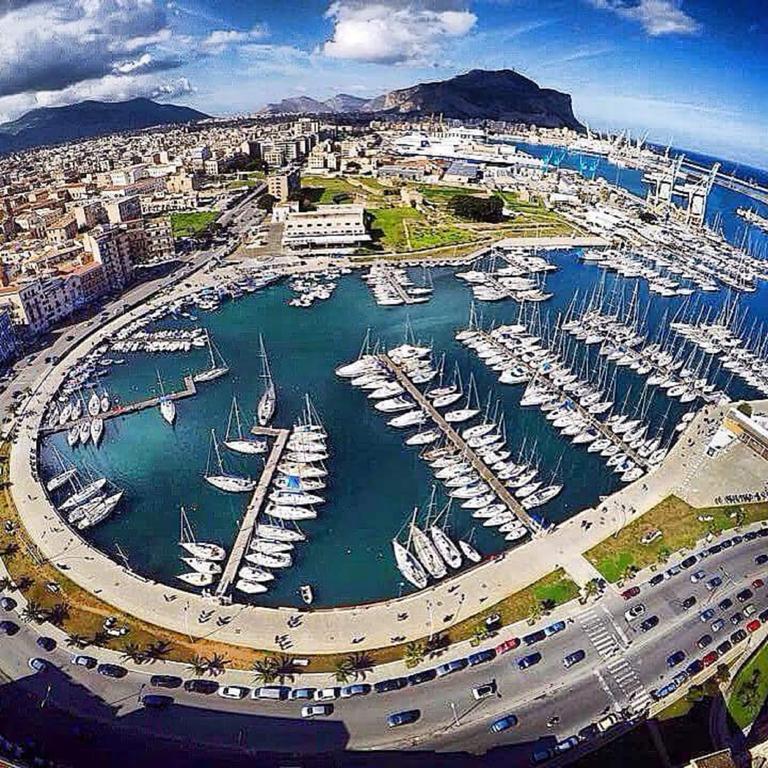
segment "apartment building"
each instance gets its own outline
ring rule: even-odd
[[[110,290],[119,291],[124,290],[134,279],[134,264],[146,260],[147,246],[146,236],[143,229],[126,226],[105,225],[97,228],[84,236],[84,247],[97,263],[103,264],[106,278]]]
[[[291,195],[299,191],[301,186],[301,177],[299,168],[292,168],[285,171],[271,174],[267,177],[267,183],[268,193],[279,202],[283,203],[289,200]]]
[[[352,253],[358,248],[372,239],[367,230],[364,206],[355,204],[345,205],[323,205],[312,211],[302,212],[288,212],[285,217],[282,245],[284,252],[294,254],[318,255],[322,254],[337,255]]]

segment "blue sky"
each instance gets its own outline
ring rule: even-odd
[[[34,106],[67,103],[85,98],[118,99],[142,95],[189,104],[213,114],[253,111],[268,102],[299,93],[322,99],[341,91],[367,97],[429,79],[442,79],[472,68],[515,68],[543,85],[572,93],[576,115],[596,129],[628,129],[655,139],[768,167],[768,21],[756,0],[524,0],[182,0],[8,0],[0,6],[0,118],[12,118]]]

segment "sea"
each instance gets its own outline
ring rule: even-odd
[[[223,441],[233,397],[237,398],[246,422],[251,422],[262,387],[259,336],[264,338],[279,399],[274,425],[287,428],[300,418],[308,394],[329,435],[328,483],[316,520],[300,523],[308,541],[295,546],[293,567],[281,571],[266,594],[240,600],[271,606],[301,606],[299,587],[311,583],[317,607],[339,606],[390,598],[411,590],[395,567],[390,541],[404,531],[416,508],[423,521],[436,482],[417,449],[403,444],[408,433],[390,427],[362,392],[334,374],[337,367],[356,358],[366,333],[388,349],[410,337],[431,345],[438,360],[445,354],[446,378],[457,368],[465,384],[474,376],[482,408],[502,412],[510,451],[536,460],[543,481],[564,483],[563,493],[539,511],[545,523],[558,523],[620,488],[621,483],[599,458],[561,437],[539,410],[518,407],[524,387],[503,386],[472,352],[454,340],[456,331],[468,325],[472,296],[468,285],[455,277],[456,268],[433,268],[434,296],[426,305],[379,307],[358,274],[343,276],[331,298],[308,309],[289,307],[290,288],[284,283],[224,304],[212,314],[195,310],[197,318],[167,317],[149,328],[206,327],[231,369],[229,376],[199,386],[198,395],[177,402],[177,422],[171,428],[154,408],[108,421],[101,446],[70,449],[63,434],[47,439],[42,452],[43,476],[55,473],[54,449],[88,473],[105,476],[126,492],[116,515],[86,534],[94,545],[143,575],[184,589],[177,577],[185,568],[179,559],[180,509],[184,507],[197,538],[231,547],[250,495],[222,493],[204,482],[213,432]],[[548,275],[545,286],[554,298],[537,306],[542,326],[552,325],[577,296],[588,296],[602,280],[604,292],[622,292],[628,302],[634,290],[642,307],[648,305],[646,327],[651,337],[687,300],[650,295],[644,282],[625,279],[578,261],[577,249],[548,252],[558,270]],[[182,388],[184,376],[209,366],[206,350],[177,354],[127,354],[102,382],[112,398],[125,404],[158,394],[160,380],[166,392]],[[651,431],[660,430],[668,437],[688,407],[663,395],[627,369],[618,370],[616,402],[640,404]],[[768,238],[735,214],[736,207],[749,206],[768,216],[768,207],[717,185],[711,194],[707,218],[720,223],[727,238],[735,243],[748,242],[755,253],[764,253]],[[510,547],[500,534],[485,528],[454,503],[443,518],[451,535],[471,541],[485,557]],[[720,307],[725,300],[733,302],[761,323],[768,312],[768,285],[763,282],[755,293],[731,297],[725,291],[697,296],[699,306]],[[594,173],[639,195],[644,195],[641,173],[601,160]],[[477,306],[483,324],[517,322],[520,306],[511,301]],[[262,457],[233,454],[222,447],[224,464],[229,471],[257,478],[263,467]],[[757,397],[749,387],[721,372],[714,381],[734,398]],[[585,369],[596,364],[596,350],[578,345]],[[583,157],[566,154],[561,165],[581,170]],[[446,504],[445,492],[438,486],[434,502],[439,510]],[[540,156],[550,148],[523,144],[520,148]]]

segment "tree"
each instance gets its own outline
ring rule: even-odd
[[[14,542],[8,542],[0,551],[0,557],[7,558],[11,558],[18,553],[19,549],[18,543]]]
[[[541,619],[542,615],[542,607],[540,602],[537,600],[531,608],[527,621],[528,625],[532,625],[536,623]]]
[[[126,660],[131,661],[137,664],[141,664],[148,660],[145,652],[137,643],[129,642],[124,645],[122,651],[122,658]]]
[[[503,220],[503,201],[498,197],[477,197],[470,195],[455,195],[448,201],[448,208],[458,217],[472,221],[480,222],[497,223]]]
[[[70,607],[68,603],[64,602],[58,602],[48,612],[47,620],[51,623],[60,628],[70,617]]]
[[[346,685],[354,675],[354,671],[351,665],[348,657],[337,660],[334,666],[334,677],[336,681]]]
[[[214,653],[212,656],[207,658],[207,666],[206,671],[212,676],[218,676],[224,673],[227,665],[231,662],[224,654]]]
[[[148,644],[145,649],[145,655],[148,659],[153,661],[165,657],[172,649],[172,644],[169,640],[161,639]]]
[[[286,655],[282,655],[275,659],[275,664],[277,676],[281,683],[284,683],[286,679],[290,681],[294,680],[297,670],[294,657]]]
[[[260,197],[257,202],[257,205],[260,209],[271,212],[274,206],[278,199],[272,195],[268,193],[266,193]]]
[[[208,668],[208,663],[205,657],[196,654],[189,663],[188,667],[191,672],[196,675],[202,675],[206,673]]]
[[[688,690],[685,695],[685,699],[688,703],[693,704],[697,703],[704,698],[704,691],[702,686],[696,684],[691,686]]]
[[[549,614],[555,609],[557,605],[556,601],[552,598],[546,598],[542,600],[541,599],[540,603],[542,614],[543,615]]]
[[[21,593],[28,591],[35,583],[33,578],[27,575],[21,575],[16,581],[16,587]]]
[[[593,598],[600,594],[601,588],[599,580],[596,578],[591,578],[584,586],[584,596],[589,599],[589,598]]]
[[[44,607],[39,603],[35,601],[29,601],[21,613],[21,617],[24,621],[42,624],[47,618],[48,613]]]
[[[89,646],[90,642],[87,636],[76,634],[72,634],[67,637],[66,642],[66,646],[76,648],[81,650]]]
[[[371,655],[366,652],[356,652],[347,656],[346,660],[356,679],[365,679],[366,675],[372,668],[374,663]]]
[[[425,654],[425,647],[423,641],[411,641],[406,646],[404,656],[406,666],[410,668],[416,666],[424,660]]]
[[[742,402],[737,406],[737,410],[749,418],[752,416],[752,408],[750,404],[746,402]]]
[[[731,674],[729,666],[724,663],[718,665],[714,678],[718,683],[722,684],[726,683],[730,680]]]
[[[6,577],[0,577],[0,591],[8,591],[14,587],[13,583],[11,579]]]
[[[274,683],[278,676],[277,661],[274,657],[264,657],[266,658],[256,660],[252,665],[252,669],[255,674],[255,679],[260,682],[267,684]]]
[[[425,650],[429,653],[434,653],[447,647],[450,643],[450,638],[447,632],[438,632],[438,633],[431,635],[426,642]]]
[[[107,634],[105,630],[101,629],[96,631],[92,636],[90,641],[92,645],[97,646],[104,646],[108,644],[111,638],[111,636]]]

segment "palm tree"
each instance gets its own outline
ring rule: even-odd
[[[87,636],[76,634],[72,634],[67,637],[66,642],[67,647],[73,647],[79,649],[83,649],[90,645],[90,641]]]
[[[70,607],[68,603],[64,602],[60,602],[55,604],[48,612],[48,621],[49,621],[56,626],[61,627],[70,617]]]
[[[210,657],[206,659],[207,664],[206,671],[212,676],[217,676],[223,674],[227,665],[231,661],[225,656],[216,652]]]
[[[17,579],[15,583],[18,590],[23,593],[29,589],[35,584],[34,579],[27,575],[22,575]]]
[[[196,675],[202,675],[206,673],[208,669],[208,662],[205,657],[196,654],[189,663],[189,670]]]
[[[286,679],[292,682],[294,679],[297,671],[294,657],[286,655],[282,655],[274,659],[277,676],[282,684]]]
[[[348,655],[346,658],[349,667],[353,672],[355,679],[365,679],[366,675],[372,668],[374,664],[373,659],[369,653],[362,651]]]
[[[6,577],[0,577],[0,591],[7,591],[13,588],[14,585],[11,579]]]
[[[105,630],[101,629],[95,632],[92,636],[90,640],[90,644],[97,646],[104,646],[108,644],[111,638],[111,636],[107,634]]]
[[[145,655],[149,660],[154,661],[162,658],[172,651],[172,644],[169,640],[161,639],[147,645],[145,649]]]
[[[541,619],[542,615],[542,607],[540,602],[537,600],[531,608],[527,621],[528,625],[532,625],[536,623]]]
[[[597,578],[591,578],[584,586],[584,595],[587,599],[595,597],[600,593],[600,584]]]
[[[131,642],[124,644],[122,651],[122,657],[137,664],[141,664],[147,660],[145,652],[138,644]]]
[[[277,659],[273,657],[266,657],[255,661],[251,667],[255,675],[256,680],[265,684],[273,683],[277,679],[278,675]]]
[[[21,613],[21,618],[27,622],[34,622],[40,624],[44,622],[47,618],[48,612],[42,605],[35,601],[29,601]]]
[[[412,667],[417,665],[423,661],[425,656],[425,650],[424,643],[420,641],[411,641],[406,645],[404,657],[405,661],[407,667]]]
[[[349,657],[338,659],[334,666],[334,676],[336,681],[342,683],[348,683],[354,674],[354,670],[351,665]]]
[[[18,543],[14,542],[8,542],[0,551],[0,557],[4,557],[11,558],[18,553],[19,549]]]

